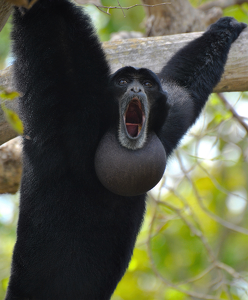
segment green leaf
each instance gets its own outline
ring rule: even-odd
[[[10,101],[15,99],[16,98],[20,96],[20,94],[18,92],[14,91],[9,91],[1,87],[0,88],[0,97],[2,100],[6,100]]]
[[[22,135],[23,133],[23,125],[18,115],[12,110],[7,108],[3,102],[1,105],[2,109],[4,112],[6,119],[12,127],[18,134]]]

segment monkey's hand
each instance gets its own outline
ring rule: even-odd
[[[221,41],[225,42],[229,40],[229,42],[233,43],[238,37],[242,31],[243,29],[247,27],[247,24],[243,23],[239,23],[238,21],[231,17],[224,17],[222,18],[221,18],[215,23],[210,26],[208,31],[206,33],[208,32],[214,35],[218,35],[220,39],[220,43]]]

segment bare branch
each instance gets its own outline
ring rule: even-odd
[[[148,239],[147,241],[148,253],[152,268],[156,276],[161,279],[163,283],[170,287],[191,297],[193,297],[199,299],[220,300],[221,300],[221,298],[209,295],[201,294],[199,293],[186,290],[178,286],[178,284],[175,284],[166,279],[158,270],[155,263],[152,255],[151,244],[151,240],[153,229],[154,223],[156,219],[157,210],[155,207],[155,209],[150,226],[149,231]],[[167,206],[168,203],[165,203],[155,199],[151,196],[151,197],[157,205],[162,204]],[[171,209],[175,210],[178,214],[181,211],[179,210],[173,206],[169,205]],[[159,195],[158,200],[160,197]]]
[[[178,151],[176,151],[178,160],[180,164],[180,167],[188,181],[189,181],[192,187],[197,200],[199,205],[204,212],[211,218],[222,225],[223,226],[229,229],[243,234],[248,235],[248,229],[246,229],[244,228],[229,222],[223,219],[217,215],[208,210],[203,203],[202,198],[200,195],[198,190],[195,184],[192,182],[183,165],[180,157],[178,153]]]
[[[221,262],[218,262],[217,265],[217,267],[224,270],[235,278],[237,279],[241,279],[245,282],[248,283],[248,282],[247,278],[246,278],[239,273],[234,270],[233,268],[228,265],[225,264]]]
[[[248,134],[248,127],[247,123],[243,120],[241,116],[239,116],[235,110],[226,99],[222,93],[218,93],[218,95],[220,99],[224,104],[227,109],[228,110],[232,113],[233,117],[241,124]]]
[[[0,0],[0,32],[6,23],[12,11],[12,6],[10,2],[7,2],[7,0]]]
[[[119,2],[118,0],[117,0],[119,4],[119,6],[105,6],[93,3],[92,4],[96,6],[99,10],[110,15],[109,10],[112,9],[121,9],[123,12],[124,18],[125,16],[125,14],[123,10],[128,10],[132,8],[140,6],[147,7],[154,7],[168,4],[172,4],[170,2],[166,2],[152,5],[141,4],[137,4],[130,6],[126,7],[122,7]],[[105,11],[102,9],[107,9],[107,11]]]
[[[179,285],[183,285],[189,283],[200,280],[201,279],[210,272],[216,267],[215,264],[211,264],[211,265],[206,268],[206,269],[196,276],[192,278],[190,278],[182,282],[181,281]]]
[[[206,11],[214,7],[219,7],[223,9],[230,6],[238,4],[239,5],[243,4],[248,2],[247,0],[217,0],[215,1],[211,1],[203,4],[198,7],[198,9],[203,10],[201,11]]]
[[[20,7],[23,7],[29,9],[39,0],[31,0],[30,2],[27,0],[5,0],[6,4],[7,2],[10,3],[12,5]]]

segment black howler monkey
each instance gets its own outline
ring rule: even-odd
[[[161,176],[166,160],[191,125],[195,122],[214,87],[220,80],[230,47],[246,26],[229,17],[223,18],[214,24],[201,36],[176,53],[157,76],[148,69],[122,68],[112,75],[102,49],[87,15],[67,0],[39,0],[28,10],[16,7],[13,19],[13,52],[15,56],[14,73],[16,87],[22,96],[19,101],[20,112],[25,130],[23,141],[23,174],[21,186],[20,212],[10,280],[5,300],[109,300],[128,265],[143,218],[145,209],[145,193],[153,184],[149,181]],[[104,176],[110,174],[108,182],[104,182]],[[111,166],[101,163],[115,161]],[[119,169],[119,160],[123,169]]]

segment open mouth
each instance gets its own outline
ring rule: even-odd
[[[133,138],[138,137],[139,133],[140,133],[143,126],[145,120],[145,116],[143,112],[141,103],[139,99],[135,98],[131,100],[127,108],[126,112],[124,116],[124,121],[128,135]]]

